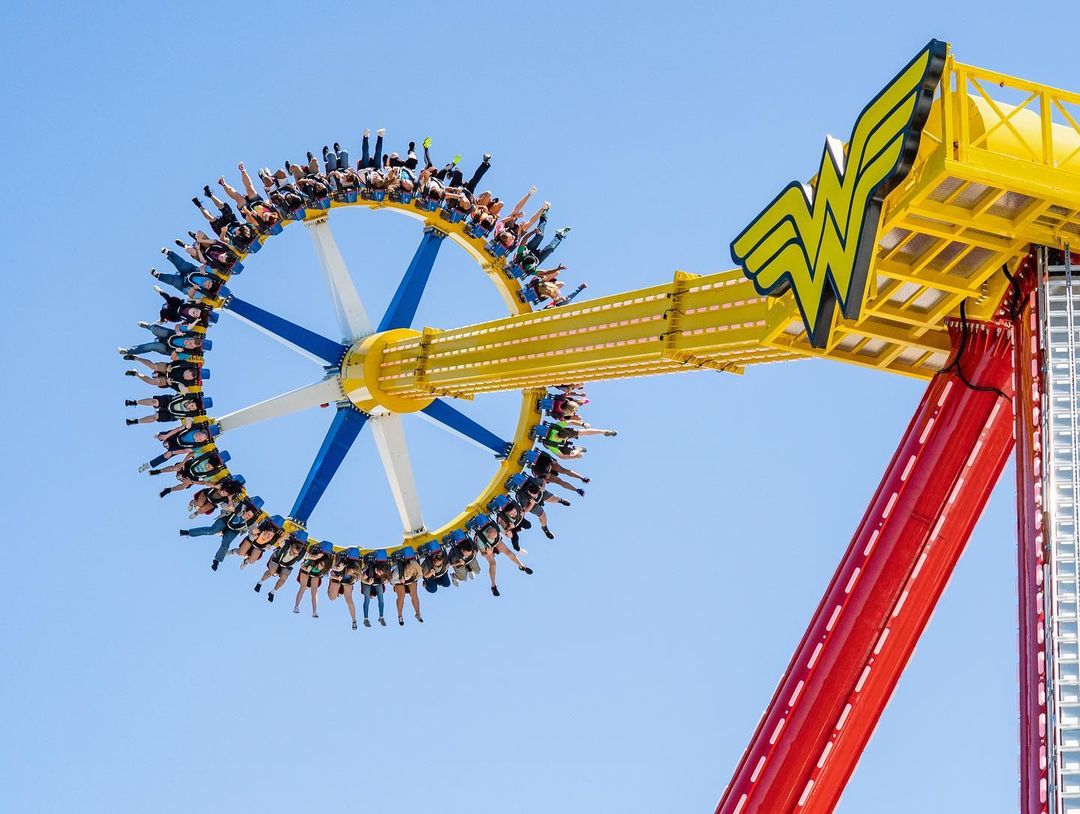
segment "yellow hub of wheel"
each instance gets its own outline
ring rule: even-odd
[[[359,341],[349,350],[341,367],[341,384],[346,395],[357,408],[369,413],[379,407],[394,413],[408,413],[422,410],[434,401],[434,396],[426,398],[408,398],[384,392],[378,387],[378,377],[384,349],[387,344],[421,336],[420,332],[406,328],[399,328],[371,335]]]

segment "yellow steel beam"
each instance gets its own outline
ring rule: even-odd
[[[740,373],[749,365],[816,356],[912,376],[929,377],[946,361],[950,349],[945,322],[966,301],[972,318],[989,319],[1008,282],[998,270],[1025,255],[1031,245],[1080,244],[1080,96],[956,62],[950,55],[912,170],[883,203],[862,311],[855,320],[835,317],[824,349],[811,348],[791,293],[765,299],[737,270],[699,277],[681,272],[665,284],[451,330],[426,329],[422,335],[388,342],[378,366],[378,385],[384,392],[411,399],[446,393],[467,397],[477,392],[538,387],[574,380],[614,379],[702,368]],[[468,245],[494,276],[502,271],[477,245]],[[1020,93],[1022,104],[1009,104],[1000,99],[999,87]]]
[[[474,392],[535,386],[700,368],[741,372],[745,365],[788,359],[792,355],[763,345],[767,317],[774,304],[756,293],[752,284],[735,271],[699,277],[678,271],[672,283],[447,331],[428,331],[421,337],[388,342],[379,367],[378,383],[387,392],[413,398],[439,391]]]

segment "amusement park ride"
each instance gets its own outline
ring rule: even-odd
[[[846,144],[829,139],[815,179],[786,187],[730,245],[738,269],[701,276],[680,271],[666,284],[533,312],[514,270],[483,236],[436,208],[382,196],[339,201],[303,213],[332,293],[342,338],[328,340],[224,291],[219,307],[315,359],[326,374],[312,385],[214,420],[222,431],[327,402],[337,403],[334,420],[287,521],[289,529],[303,528],[360,429],[371,424],[405,530],[404,546],[438,545],[496,497],[517,471],[540,416],[537,402],[549,385],[706,369],[741,375],[748,365],[820,357],[927,380],[927,390],[717,809],[718,814],[777,814],[833,810],[1013,448],[1017,473],[1020,682],[1021,810],[1026,814],[1080,812],[1080,560],[1076,524],[1080,471],[1080,282],[1074,279],[1080,235],[1080,96],[956,62],[944,43],[932,41],[863,109]],[[405,213],[425,222],[421,244],[386,314],[376,327],[369,321],[326,222],[331,209],[350,204]],[[501,462],[488,487],[461,515],[430,531],[419,511],[400,416],[417,412],[494,451]],[[440,246],[448,237],[471,254],[503,295],[510,316],[460,328],[413,330],[413,315]],[[515,438],[503,441],[450,405],[480,392],[523,391]]]

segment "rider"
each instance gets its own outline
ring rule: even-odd
[[[353,599],[353,587],[359,577],[361,569],[359,547],[349,547],[345,551],[336,553],[329,573],[328,598],[333,602],[338,596],[343,594],[351,617],[353,631],[357,629],[356,609]]]
[[[238,548],[228,551],[229,555],[237,555],[243,558],[240,568],[244,568],[260,559],[267,549],[275,546],[285,537],[284,524],[284,518],[278,514],[270,517],[265,517],[253,528],[249,529],[248,534],[241,542]]]
[[[133,376],[150,385],[161,389],[170,388],[179,393],[201,386],[202,379],[208,376],[209,371],[204,371],[200,363],[179,358],[172,361],[156,362],[132,355],[126,355],[124,359],[138,362],[151,370],[153,375],[143,374],[134,369],[125,371],[125,375]]]
[[[226,464],[229,456],[227,452],[220,452],[214,448],[197,454],[193,453],[188,455],[179,463],[161,469],[158,473],[175,472],[178,483],[159,492],[159,497],[163,498],[170,493],[188,488],[196,483],[210,483],[227,471]]]
[[[263,500],[257,496],[242,500],[232,511],[222,511],[218,518],[211,525],[189,529],[183,529],[179,531],[180,536],[192,536],[190,537],[221,535],[222,540],[211,564],[212,570],[216,571],[227,555],[234,539],[245,532],[255,524],[261,512]]]
[[[205,328],[215,318],[212,307],[207,304],[184,299],[170,294],[166,292],[158,286],[154,286],[154,290],[161,296],[164,301],[159,311],[159,321],[163,323],[181,323],[189,325],[197,325]]]
[[[162,422],[172,422],[204,415],[206,408],[212,406],[212,399],[206,398],[197,393],[187,393],[171,395],[160,395],[137,400],[125,400],[125,406],[146,406],[154,408],[156,412],[137,419],[125,419],[128,426],[145,423]]]
[[[366,563],[359,576],[362,584],[364,627],[372,627],[368,618],[370,601],[373,597],[377,599],[379,615],[378,621],[381,626],[386,626],[384,615],[384,585],[389,580],[391,572],[390,564],[385,550],[377,550]]]
[[[434,593],[440,587],[451,587],[451,578],[448,572],[450,565],[445,551],[441,547],[433,550],[423,559],[421,564],[424,587],[430,593]]]
[[[244,494],[244,477],[239,475],[230,477],[198,490],[192,497],[188,504],[189,517],[193,519],[198,516],[212,514],[214,510],[226,507],[231,509]]]
[[[156,438],[164,444],[165,452],[139,467],[139,472],[151,470],[151,474],[159,474],[150,468],[158,466],[178,454],[186,454],[195,449],[209,444],[213,438],[214,432],[211,425],[204,423],[190,427],[180,426],[174,429],[156,434]]]
[[[237,218],[231,206],[214,196],[209,187],[204,185],[203,191],[205,196],[211,200],[220,213],[217,217],[212,215],[203,205],[198,197],[193,197],[192,202],[208,222],[213,233],[217,236],[228,227],[237,223]]]
[[[300,586],[294,604],[293,613],[299,613],[299,606],[305,590],[310,589],[312,610],[312,618],[318,618],[317,607],[317,595],[322,579],[328,571],[332,562],[333,544],[327,541],[316,544],[310,544],[306,557],[301,562],[297,580]]]
[[[473,529],[475,542],[482,555],[487,560],[492,594],[497,597],[501,595],[496,583],[496,555],[501,553],[508,557],[520,570],[532,576],[533,570],[522,563],[511,549],[507,547],[500,537],[498,523],[487,515],[479,515],[471,524]]]
[[[409,595],[414,611],[415,618],[420,622],[424,621],[421,615],[417,588],[417,584],[422,575],[422,570],[416,559],[415,550],[411,547],[407,546],[398,553],[391,572],[390,581],[394,588],[399,625],[404,625],[403,612],[405,596]]]
[[[156,338],[148,342],[134,345],[127,348],[117,348],[118,352],[125,357],[152,352],[167,356],[177,352],[182,352],[194,355],[201,355],[205,344],[208,351],[210,344],[206,339],[204,332],[197,332],[185,326],[180,326],[175,328],[155,323],[140,322],[138,325],[150,331]]]
[[[292,571],[293,566],[299,563],[305,555],[307,550],[308,536],[305,530],[296,530],[289,535],[288,539],[277,547],[269,559],[266,570],[254,588],[254,592],[261,592],[261,584],[273,576],[277,576],[277,580],[267,594],[267,600],[273,603],[275,593],[283,587]]]
[[[562,479],[560,475],[576,478],[584,483],[588,484],[591,480],[561,465],[553,456],[542,450],[534,450],[526,455],[530,466],[532,474],[546,483],[555,483],[569,490],[574,491],[581,496],[585,496],[585,490],[574,486]]]
[[[495,510],[495,517],[504,534],[509,537],[515,551],[521,551],[518,533],[519,529],[531,529],[531,524],[524,516],[524,512],[521,505],[514,499],[507,495],[503,495],[498,498],[498,504]]]
[[[452,583],[456,586],[460,583],[471,579],[479,573],[480,567],[476,559],[477,553],[476,543],[466,536],[462,535],[450,548],[449,559],[452,569],[451,577]]]
[[[524,476],[521,486],[515,491],[515,497],[523,510],[537,516],[541,525],[541,529],[548,539],[554,539],[555,535],[548,527],[548,521],[544,505],[549,501],[555,502],[568,507],[570,502],[557,496],[545,489],[543,481],[533,476]]]

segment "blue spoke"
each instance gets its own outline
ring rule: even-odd
[[[327,338],[249,303],[233,295],[226,302],[226,308],[265,331],[306,352],[334,366],[339,365],[348,346]]]
[[[378,327],[379,332],[397,328],[407,328],[411,325],[445,234],[429,226],[424,231],[422,239],[399,286]]]
[[[290,514],[291,518],[300,523],[305,524],[338,470],[348,452],[367,420],[368,416],[351,407],[339,407],[329,430],[311,467]]]
[[[501,438],[472,419],[462,413],[442,399],[436,399],[427,407],[422,410],[425,415],[453,431],[493,451],[498,458],[504,458],[509,452],[512,447],[512,443]]]

